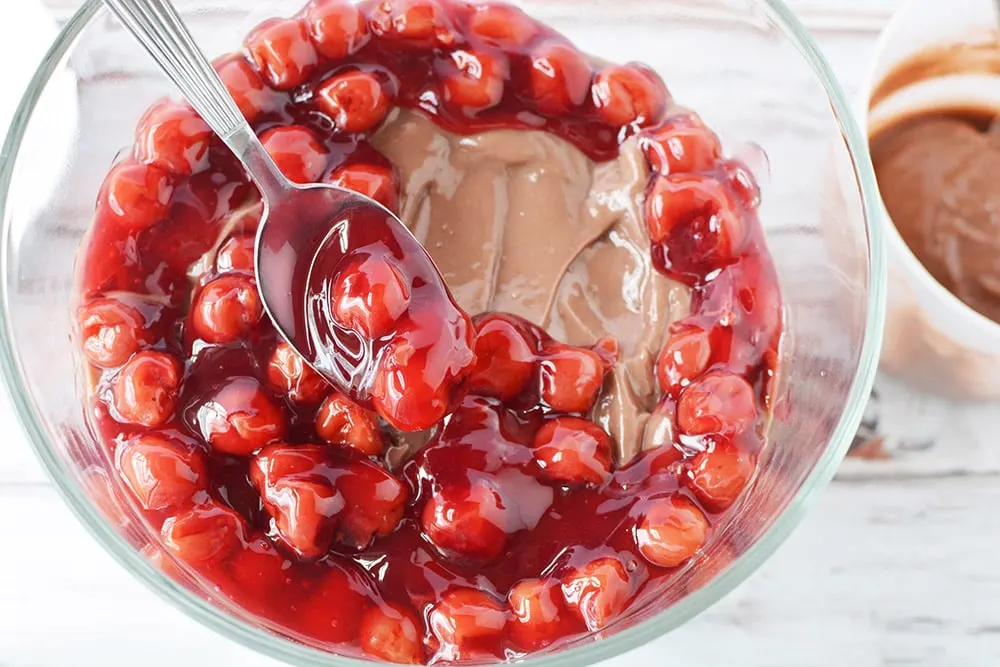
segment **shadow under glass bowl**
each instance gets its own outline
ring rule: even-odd
[[[524,665],[557,667],[586,665],[627,651],[680,626],[738,586],[780,545],[833,475],[850,444],[871,389],[882,335],[885,293],[885,251],[875,183],[866,146],[844,94],[809,34],[780,0],[587,0],[526,0],[517,4],[575,41],[581,49],[608,61],[644,61],[659,72],[679,102],[698,111],[721,136],[728,152],[756,144],[767,154],[771,176],[762,183],[763,199],[760,215],[783,292],[786,334],[768,441],[756,479],[705,549],[667,585],[645,593],[624,616],[607,629],[549,653],[530,657]],[[92,437],[84,419],[84,398],[77,377],[80,364],[70,339],[76,252],[91,219],[94,199],[105,171],[132,140],[132,130],[144,107],[173,89],[152,63],[94,0],[88,0],[65,26],[26,93],[0,157],[0,209],[3,225],[0,277],[0,364],[17,413],[40,459],[74,513],[122,566],[179,608],[212,629],[270,656],[298,665],[350,666],[371,663],[320,651],[283,637],[227,605],[218,594],[204,588],[197,596],[153,567],[138,550],[155,540],[118,489],[114,469]],[[207,3],[179,3],[184,10],[201,13],[194,34],[210,56],[234,49],[257,19],[294,12],[300,3],[276,0],[254,12]],[[79,106],[72,146],[51,146],[60,136],[45,133],[45,120],[78,111],[61,104],[56,82],[68,76],[78,85]],[[57,188],[39,192],[38,161],[24,158],[40,152],[68,158],[45,166],[60,173]]]

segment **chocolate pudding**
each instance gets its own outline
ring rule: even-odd
[[[619,360],[603,390],[592,417],[614,438],[618,463],[627,462],[640,452],[672,438],[649,419],[659,398],[652,367],[670,324],[690,312],[690,290],[654,270],[649,253],[649,235],[641,214],[645,185],[649,179],[648,166],[634,139],[626,142],[616,160],[597,164],[570,143],[548,132],[500,129],[469,135],[451,134],[419,112],[396,109],[371,142],[401,172],[400,217],[431,254],[460,306],[469,313],[500,311],[516,314],[543,327],[557,338],[575,345],[592,345],[604,335],[614,335],[621,347]]]
[[[994,121],[999,110],[965,97],[958,91],[952,96],[943,95],[939,103],[922,105],[874,123],[870,129],[870,148],[882,198],[892,221],[913,253],[939,283],[977,312],[1000,322],[1000,184],[995,176],[1000,165],[1000,131]],[[872,93],[870,105],[873,110],[908,87],[944,77],[972,75],[990,77],[1000,74],[1000,50],[992,39],[981,42],[943,44],[920,52],[889,71]]]
[[[901,118],[871,138],[872,156],[883,200],[892,219],[904,240],[932,276],[969,306],[995,321],[1000,321],[1000,180],[1000,131],[994,128],[994,114],[984,109],[967,109],[951,113],[933,112]]]

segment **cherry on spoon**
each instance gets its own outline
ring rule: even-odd
[[[282,337],[337,389],[362,405],[374,409],[393,426],[407,432],[429,428],[456,406],[473,363],[474,328],[468,316],[457,306],[429,255],[398,219],[374,200],[329,184],[295,185],[280,172],[197,45],[169,0],[103,0],[243,165],[260,191],[265,206],[255,245],[255,270],[264,308]]]

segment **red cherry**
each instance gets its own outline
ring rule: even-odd
[[[612,465],[612,445],[610,437],[596,424],[585,419],[574,417],[557,417],[546,422],[539,430],[534,441],[534,454],[545,478],[563,484],[600,484],[608,479]]]
[[[458,39],[448,17],[436,0],[382,0],[372,11],[370,21],[372,31],[380,38],[398,45],[415,48],[446,47],[451,45]]]
[[[597,400],[607,369],[601,357],[594,351],[558,343],[550,343],[543,346],[540,356],[540,391],[542,399],[554,410],[561,412],[578,413],[588,412]]]
[[[89,361],[95,365],[104,368],[112,368],[122,365],[137,351],[146,335],[144,319],[139,310],[112,296],[95,300],[80,308],[78,315],[83,352]]]
[[[216,256],[216,271],[222,274],[236,272],[241,273],[254,274],[254,256],[255,240],[252,234],[239,234],[231,237],[221,246]]]
[[[721,157],[722,148],[718,137],[701,120],[696,114],[689,112],[669,118],[657,127],[643,132],[640,136],[639,145],[653,171],[663,175],[711,171]]]
[[[260,137],[263,145],[284,175],[291,181],[302,184],[317,182],[325,171],[327,166],[327,149],[311,130],[299,125],[277,127],[267,131]]]
[[[397,211],[399,194],[395,176],[391,167],[368,164],[352,164],[339,167],[333,171],[327,179],[331,184],[348,189],[368,197],[378,202],[391,211]]]
[[[280,90],[289,90],[306,82],[318,66],[318,55],[304,23],[297,19],[272,18],[262,23],[251,31],[245,41],[247,53],[258,69],[271,86]]]
[[[317,89],[315,95],[320,108],[331,117],[338,131],[351,134],[370,131],[380,124],[389,111],[391,100],[379,79],[371,73],[360,71],[351,71],[336,75],[323,81]]]
[[[740,261],[728,266],[716,274],[699,292],[696,305],[700,314],[726,324],[726,327],[717,327],[726,335],[713,338],[713,356],[726,361],[729,370],[738,374],[745,374],[762,363],[765,357],[776,345],[781,326],[782,306],[773,266],[768,259],[751,252],[740,257]]]
[[[443,595],[427,614],[427,626],[433,638],[440,647],[438,656],[446,660],[460,658],[463,650],[471,643],[499,637],[503,631],[507,620],[507,611],[500,601],[484,591],[468,588],[454,588]]]
[[[333,317],[340,326],[354,331],[367,338],[380,338],[392,332],[397,321],[408,309],[411,296],[411,284],[403,268],[393,256],[387,252],[383,254],[367,254],[350,262],[339,274],[333,284],[331,297]]]
[[[116,456],[118,470],[142,506],[148,510],[164,510],[187,503],[198,493],[207,488],[208,480],[204,453],[199,449],[155,433],[143,433],[135,436],[118,448]]]
[[[273,110],[278,104],[279,99],[274,92],[267,89],[261,77],[250,63],[241,54],[231,54],[218,59],[213,63],[220,78],[242,113],[249,123],[255,123],[263,113]]]
[[[480,111],[497,105],[503,96],[504,83],[508,76],[508,68],[506,63],[498,57],[487,52],[475,52],[463,50],[455,50],[449,56],[450,60],[448,72],[443,81],[444,101],[462,107],[467,111]]]
[[[630,580],[624,564],[617,557],[600,557],[578,568],[574,569],[562,578],[562,592],[567,605],[586,625],[589,630],[596,631],[602,629],[624,610],[634,594],[634,587]]]
[[[360,50],[370,39],[367,21],[360,8],[348,0],[316,0],[309,6],[306,16],[309,31],[317,50],[324,56],[335,61],[341,61]]]
[[[508,535],[514,526],[511,509],[497,488],[482,479],[477,479],[468,487],[446,487],[439,490],[430,497],[422,513],[422,527],[428,539],[441,550],[458,557],[474,560],[490,560],[497,557],[505,548]]]
[[[336,480],[337,489],[344,495],[347,505],[335,538],[339,543],[353,549],[365,549],[374,537],[387,535],[395,531],[402,519],[409,496],[408,487],[385,469],[367,460],[358,460],[343,464],[342,473]]]
[[[592,96],[599,117],[607,124],[616,127],[634,124],[638,126],[647,126],[660,120],[666,110],[669,99],[669,95],[660,77],[648,67],[638,64],[608,66],[597,74],[592,90]]]
[[[540,46],[531,58],[528,95],[538,110],[549,115],[558,115],[566,113],[584,103],[591,83],[592,73],[591,67],[584,56],[572,46],[558,42],[549,42]]]
[[[535,370],[535,356],[532,344],[516,324],[501,315],[490,315],[477,321],[477,336],[475,348],[476,361],[468,384],[470,393],[495,397],[505,401],[513,400],[524,391],[531,380]]]
[[[216,561],[239,548],[245,541],[246,527],[244,520],[236,511],[213,500],[208,500],[164,521],[161,531],[164,547],[186,563],[197,564]]]
[[[307,364],[301,356],[288,343],[280,341],[271,356],[268,366],[268,384],[273,391],[286,394],[292,401],[304,404],[315,404],[322,400],[329,390],[329,386],[320,374]]]
[[[159,426],[166,422],[173,414],[180,383],[180,366],[177,360],[169,354],[156,351],[143,351],[135,354],[114,378],[113,387],[114,407],[121,419],[128,423],[152,427]]]
[[[536,651],[546,647],[574,630],[568,621],[559,583],[553,580],[525,579],[514,585],[508,593],[508,603],[511,613],[511,619],[509,625],[511,638],[516,645],[523,650]]]
[[[717,268],[735,256],[743,242],[743,222],[731,193],[725,186],[710,177],[689,175],[675,175],[654,179],[645,204],[645,217],[654,247],[654,261],[659,267],[687,272]]]
[[[146,229],[166,217],[170,200],[174,191],[174,182],[172,176],[158,167],[127,160],[115,166],[106,177],[102,190],[107,211],[123,226],[136,232]]]
[[[302,479],[279,479],[273,485],[260,490],[267,509],[274,519],[274,525],[281,539],[301,558],[312,559],[321,557],[328,551],[333,538],[337,520],[345,505],[344,498],[330,484]]]
[[[335,561],[315,585],[312,593],[305,602],[299,605],[292,616],[292,628],[315,641],[334,643],[353,642],[357,640],[364,609],[368,606],[368,598],[360,576],[347,570],[346,566]]]
[[[657,364],[657,378],[662,391],[675,396],[679,391],[704,372],[710,361],[712,354],[711,333],[698,324],[681,322],[671,327],[670,335],[659,357]]]
[[[677,406],[677,422],[680,429],[688,435],[701,435],[713,433],[729,435],[740,433],[752,426],[758,416],[753,388],[740,376],[722,371],[713,371],[692,382],[680,395]]]
[[[292,445],[280,442],[263,447],[254,457],[249,472],[252,483],[259,489],[272,487],[281,480],[296,477],[304,479],[327,478],[326,472],[329,467],[326,447],[319,445]]]
[[[240,339],[252,330],[262,316],[263,308],[254,279],[244,275],[230,274],[221,276],[205,285],[198,295],[191,310],[191,324],[194,334],[206,342],[220,344],[230,343]]]
[[[472,36],[476,37],[488,45],[511,51],[521,50],[538,34],[538,24],[520,9],[510,4],[477,5],[469,19],[468,28]]]
[[[700,453],[692,459],[689,465],[689,486],[698,500],[705,507],[711,511],[720,512],[731,506],[738,498],[748,483],[754,471],[755,465],[752,457],[734,444],[726,441],[717,441],[712,448]]]
[[[316,431],[320,438],[331,444],[343,445],[354,449],[366,456],[378,456],[385,450],[380,428],[375,415],[357,405],[337,391],[328,396],[320,407],[316,417]]]
[[[742,205],[747,209],[754,209],[759,206],[761,197],[759,185],[749,168],[739,160],[729,159],[722,162],[722,170],[725,175],[727,184],[736,195]]]
[[[230,555],[223,565],[227,578],[222,592],[248,612],[283,623],[283,614],[287,608],[296,608],[300,601],[298,592],[293,588],[297,582],[290,561],[276,549],[269,538],[259,535],[249,539],[246,545]]]
[[[714,275],[712,279],[703,285],[694,298],[695,303],[692,309],[702,318],[709,318],[718,324],[716,329],[732,331],[733,327],[743,323],[743,312],[740,308],[740,292],[745,282],[742,278],[744,263],[748,256],[742,256],[740,261],[727,266]],[[720,340],[718,345],[713,344],[713,355],[729,362],[729,366],[735,366],[733,357],[732,340],[728,345]]]
[[[454,393],[457,388],[455,379],[449,378],[429,360],[428,348],[416,350],[404,337],[394,341],[384,349],[371,391],[373,406],[380,416],[396,429],[407,432],[422,431],[436,424],[444,418],[458,398]],[[470,348],[469,354],[470,364],[472,355]]]
[[[693,556],[705,543],[709,528],[708,520],[698,507],[681,495],[655,500],[644,514],[635,531],[635,537],[640,553],[651,563],[660,567],[671,568],[680,566]]]
[[[396,429],[406,432],[418,432],[432,427],[446,417],[452,402],[451,387],[446,384],[431,386],[419,378],[424,375],[421,367],[426,365],[426,361],[421,361],[411,357],[399,347],[390,355],[385,356],[381,371],[377,374],[372,394],[374,407],[380,416]]]
[[[253,457],[250,468],[250,479],[259,492],[266,510],[273,518],[272,525],[283,542],[302,558],[311,559],[319,558],[329,550],[337,523],[346,504],[344,498],[324,475],[325,461],[315,446],[296,446],[279,443],[265,447]]]
[[[360,625],[360,646],[370,655],[380,660],[400,664],[419,664],[423,662],[424,654],[422,640],[422,623],[413,611],[403,605],[394,603],[384,603],[370,608],[362,615]]]
[[[208,150],[213,133],[202,118],[187,104],[165,99],[158,102],[148,109],[139,122],[135,136],[135,154],[138,160],[168,172],[182,176],[201,171],[208,165]]]
[[[233,455],[248,455],[267,444],[283,438],[287,427],[285,413],[264,391],[255,379],[247,377],[239,377],[233,379],[212,395],[197,410],[197,421],[202,437],[218,451]]]

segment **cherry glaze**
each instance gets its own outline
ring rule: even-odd
[[[599,391],[616,360],[617,342],[603,338],[587,349],[566,346],[532,324],[505,314],[461,314],[433,268],[414,263],[405,239],[385,237],[375,224],[346,239],[324,234],[309,251],[342,241],[348,253],[322,255],[295,279],[321,298],[288,307],[323,316],[311,336],[348,341],[365,371],[349,378],[367,393],[358,404],[331,388],[284,344],[252,298],[252,239],[261,215],[260,199],[237,164],[182,103],[159,102],[140,121],[134,153],[111,170],[99,194],[94,224],[81,252],[79,342],[92,387],[91,423],[127,490],[160,540],[143,551],[171,577],[182,561],[215,591],[284,634],[334,652],[402,663],[507,659],[572,641],[627,614],[638,595],[661,587],[711,539],[714,524],[742,495],[757,465],[781,328],[780,294],[756,214],[760,193],[743,165],[724,158],[717,136],[693,113],[672,111],[669,94],[656,75],[640,65],[595,66],[566,39],[512,7],[495,3],[473,7],[457,0],[312,0],[296,18],[267,21],[247,38],[247,51],[220,58],[215,65],[243,111],[290,177],[338,183],[373,197],[393,210],[399,203],[398,173],[366,140],[394,106],[421,110],[446,130],[466,134],[494,128],[539,129],[562,136],[598,162],[615,158],[622,143],[635,135],[651,169],[644,212],[655,266],[692,289],[692,312],[669,329],[655,368],[662,396],[652,418],[658,445],[618,468],[609,459],[609,437],[589,417]],[[402,437],[385,423],[394,413],[402,426],[423,420],[434,427],[410,438],[427,444],[402,464],[391,446]],[[431,361],[462,343],[470,349],[467,371]],[[412,360],[423,376],[410,378]]]
[[[378,206],[357,206],[344,211],[336,220],[319,220],[308,211],[280,220],[270,220],[261,241],[260,260],[262,275],[290,275],[290,287],[262,285],[282,331],[318,372],[359,405],[374,410],[393,427],[403,431],[420,431],[434,426],[461,401],[474,360],[474,330],[471,318],[459,309],[430,257],[411,234]],[[321,199],[329,190],[305,191]],[[318,202],[317,210],[330,210]],[[291,270],[275,268],[279,263]]]

